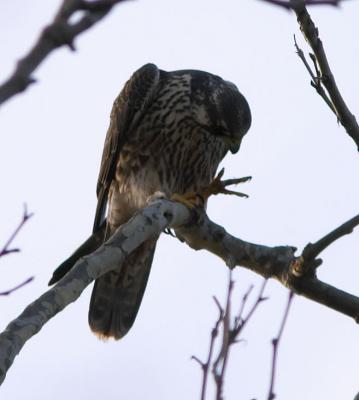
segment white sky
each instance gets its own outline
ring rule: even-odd
[[[211,199],[208,212],[211,218],[242,239],[269,245],[291,244],[301,248],[309,241],[314,241],[357,213],[359,196],[358,176],[359,160],[355,145],[310,85],[308,75],[294,50],[293,32],[303,49],[308,50],[292,14],[255,0],[181,0],[139,0],[120,5],[104,21],[76,40],[77,54],[63,48],[50,56],[34,74],[39,82],[0,108],[0,169],[1,173],[0,244],[5,241],[21,217],[23,201],[35,215],[13,244],[22,248],[22,253],[1,259],[1,290],[15,285],[30,275],[37,276],[34,282],[7,298],[0,298],[0,330],[20,313],[26,305],[45,291],[53,269],[90,234],[96,204],[95,189],[100,157],[112,102],[131,73],[146,62],[153,62],[165,70],[188,68],[207,70],[234,82],[250,102],[254,123],[237,155],[227,157],[223,163],[228,177],[252,175],[254,180],[240,189],[250,194],[249,200],[225,197]],[[224,299],[228,271],[220,260],[205,252],[195,252],[166,235],[160,239],[149,283],[136,323],[128,335],[119,342],[101,343],[88,329],[87,316],[90,288],[77,301],[48,323],[41,332],[28,342],[10,370],[0,392],[1,399],[114,399],[199,399],[201,371],[189,357],[194,354],[204,359],[207,353],[210,330],[217,316],[211,295]],[[359,328],[350,318],[296,296],[280,349],[276,391],[278,399],[352,399],[359,390]],[[271,299],[263,304],[244,333],[247,343],[233,350],[225,386],[226,399],[266,399],[271,359],[271,339],[277,333],[288,292],[274,281],[269,283],[266,293]],[[342,8],[317,7],[309,9],[318,26],[336,79],[348,104],[354,113],[359,111],[359,51],[358,2],[345,2]],[[15,0],[0,3],[0,79],[5,80],[15,63],[32,45],[40,30],[54,14],[61,1]],[[359,231],[339,241],[323,254],[324,262],[319,271],[319,277],[359,296],[357,255]],[[260,284],[261,278],[241,269],[235,271],[237,301],[251,283]]]

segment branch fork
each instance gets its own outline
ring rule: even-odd
[[[201,217],[194,221],[192,211],[182,204],[164,199],[155,201],[136,213],[128,222],[120,227],[111,238],[93,253],[79,260],[73,268],[59,282],[26,308],[20,316],[10,323],[4,332],[0,334],[0,384],[4,379],[7,371],[26,342],[43,327],[43,325],[81,295],[82,291],[94,280],[111,270],[121,268],[126,257],[145,241],[157,237],[167,228],[171,228],[191,247],[198,250],[204,249],[218,256],[231,266],[242,266],[267,278],[274,278],[293,291],[310,299],[356,319],[359,315],[359,298],[318,280],[315,275],[305,274],[298,278],[292,275],[289,268],[297,259],[295,255],[296,248],[292,246],[282,246],[270,247],[246,242],[227,233],[225,229],[211,221],[203,210]],[[306,249],[302,255],[304,260],[313,258],[337,239],[353,230],[359,223],[359,214]],[[245,325],[246,318],[239,315],[232,336]]]

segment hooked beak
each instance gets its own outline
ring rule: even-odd
[[[234,154],[238,152],[240,148],[240,144],[242,143],[238,142],[232,142],[231,144],[230,142],[229,149],[232,154]]]

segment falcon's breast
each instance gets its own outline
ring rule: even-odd
[[[185,70],[171,72],[159,71],[158,83],[152,92],[149,104],[135,112],[133,118],[137,122],[127,128],[126,138],[117,157],[114,178],[111,183],[109,193],[109,202],[108,223],[115,227],[123,223],[138,209],[144,207],[149,196],[158,191],[164,192],[169,197],[175,193],[182,194],[189,191],[197,191],[210,183],[214,176],[220,162],[231,147],[239,144],[250,125],[250,112],[247,102],[234,85],[214,75],[201,71]]]

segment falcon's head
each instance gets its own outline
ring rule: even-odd
[[[242,139],[249,129],[251,124],[251,112],[248,104],[245,98],[233,83],[226,81],[219,77],[202,71],[192,71],[191,81],[192,104],[195,108],[196,116],[201,124],[207,127],[212,133],[221,137],[227,145],[229,150],[234,154],[239,150]]]

